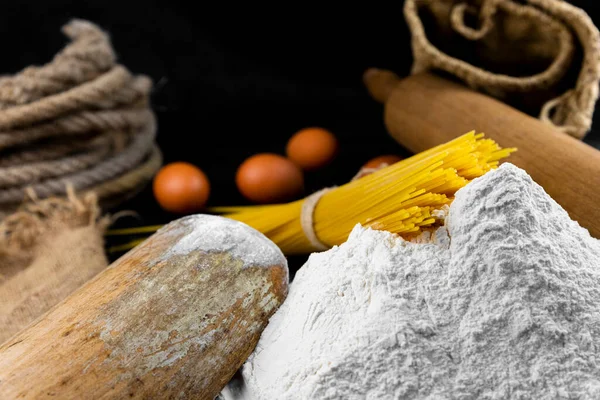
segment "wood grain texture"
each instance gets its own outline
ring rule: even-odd
[[[190,234],[188,225],[178,220],[166,226],[142,244],[119,259],[77,291],[25,329],[0,346],[0,399],[97,399],[101,398],[174,399],[213,399],[252,352],[269,318],[287,296],[288,274],[284,256],[273,258],[273,265],[248,265],[248,261],[234,257],[230,251],[190,251],[184,254],[169,252],[178,241]]]
[[[370,70],[365,73],[364,80],[369,91],[376,100],[385,103],[385,124],[390,134],[401,144],[415,153],[420,152],[453,139],[472,130],[484,133],[504,147],[517,147],[518,151],[514,153],[506,160],[527,171],[537,183],[541,185],[580,225],[588,229],[592,236],[600,239],[600,151],[558,130],[552,126],[525,114],[497,100],[436,75],[428,73],[417,74],[403,79],[390,79],[390,71]]]

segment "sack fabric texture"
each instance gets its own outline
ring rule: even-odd
[[[552,124],[562,131],[579,139],[584,138],[591,126],[595,104],[598,98],[598,86],[600,78],[600,34],[589,16],[582,10],[561,0],[405,0],[404,14],[411,33],[414,60],[411,73],[437,71],[462,81],[470,87],[499,99],[530,115]]]

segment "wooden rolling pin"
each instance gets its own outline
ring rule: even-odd
[[[0,399],[120,399],[124,398],[153,399],[200,399],[213,400],[253,350],[269,318],[287,296],[288,274],[286,259],[277,247],[263,235],[243,223],[215,216],[197,215],[176,220],[164,227],[143,243],[119,259],[74,293],[0,347]]]
[[[517,147],[518,151],[512,154],[507,160],[528,172],[536,182],[542,186],[580,225],[588,229],[592,236],[600,239],[600,151],[558,130],[550,125],[527,115],[495,99],[436,75],[428,73],[416,74],[401,80],[391,71],[368,69],[364,75],[364,82],[372,97],[385,105],[384,118],[387,129],[393,138],[412,152],[417,153],[453,139],[472,130],[483,133],[504,147]]]

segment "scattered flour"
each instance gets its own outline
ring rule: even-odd
[[[497,169],[474,181],[458,192],[446,218],[446,226],[437,231],[429,243],[410,243],[385,232],[355,227],[346,243],[325,252],[313,254],[297,273],[285,302],[271,319],[252,355],[221,396],[226,399],[568,399],[600,399],[600,242],[583,229],[524,172],[511,164],[505,163]]]
[[[258,266],[268,267],[276,264],[287,265],[287,261],[279,247],[257,230],[241,222],[219,216],[203,214],[195,214],[183,218],[177,222],[190,231],[185,235],[173,246],[168,255],[175,254],[186,254],[194,250],[209,252],[227,252],[233,256],[242,260],[245,266]]]

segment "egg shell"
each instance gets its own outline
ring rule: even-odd
[[[301,130],[294,134],[289,140],[286,147],[286,153],[287,157],[303,169],[307,171],[314,171],[322,168],[330,164],[335,158],[338,152],[339,143],[336,137],[329,131],[323,128],[317,127],[309,127]]]
[[[210,196],[210,182],[204,172],[193,164],[186,162],[173,162],[162,167],[155,176],[153,180],[153,192],[156,200],[163,209],[169,212],[180,214],[187,214],[197,212],[204,208]]]
[[[241,194],[250,201],[263,204],[284,202],[293,199],[302,193],[304,188],[304,179],[302,170],[294,163],[282,156],[272,153],[261,153],[252,156],[245,160],[239,167],[236,173],[236,184]]]
[[[402,158],[396,155],[392,154],[384,155],[378,156],[373,158],[363,165],[363,168],[371,168],[375,169],[385,166],[391,165],[397,162],[402,160]]]

